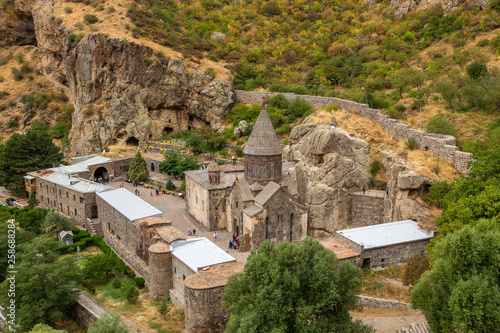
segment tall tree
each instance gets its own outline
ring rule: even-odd
[[[130,332],[130,328],[122,321],[117,317],[108,315],[104,315],[98,319],[98,320],[91,324],[88,330],[88,333],[126,333]]]
[[[351,319],[347,311],[356,308],[357,299],[356,294],[360,289],[362,281],[362,272],[348,261],[339,267],[334,253],[326,249],[317,241],[307,238],[302,244],[283,242],[274,247],[268,239],[249,256],[243,272],[230,276],[223,298],[223,305],[232,312],[225,332],[373,332],[371,328]]]
[[[59,259],[59,254],[53,250],[60,245],[58,241],[52,238],[38,238],[23,245],[21,249],[23,253],[20,257],[20,262],[17,267],[15,300],[17,308],[17,320],[23,331],[30,329],[39,323],[45,324],[54,322],[65,318],[70,313],[80,291],[76,290],[79,270],[71,258]],[[5,302],[7,295],[6,290],[10,287],[7,279],[0,286],[0,297]]]
[[[128,174],[129,179],[133,180],[134,181],[141,182],[146,180],[149,174],[149,172],[148,167],[146,162],[139,151],[138,151],[131,163]]]
[[[496,220],[481,220],[474,227],[470,225],[452,233],[436,244],[432,252],[434,262],[432,270],[425,272],[413,289],[411,295],[412,305],[422,310],[434,332],[497,332],[500,324],[500,229]]]
[[[72,224],[70,220],[65,216],[59,213],[54,211],[48,212],[43,221],[41,227],[42,231],[52,236],[57,236],[57,234],[64,230],[71,230]]]
[[[55,145],[50,137],[46,132],[31,129],[25,134],[14,133],[6,142],[0,156],[0,184],[13,194],[20,195],[24,193],[24,186],[23,177],[27,172],[51,167],[60,163],[63,157],[60,151],[60,148]]]

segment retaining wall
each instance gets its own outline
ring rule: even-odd
[[[358,226],[365,226],[384,223],[384,205],[385,197],[382,197],[367,195],[350,193],[351,201],[351,224]]]
[[[396,301],[377,298],[358,295],[359,304],[365,307],[380,308],[402,308],[407,309],[411,308],[411,307],[410,303],[400,302]]]
[[[291,93],[281,93],[289,102],[298,97],[305,99],[315,110],[332,104],[337,104],[341,108],[349,111],[371,120],[378,124],[396,140],[406,140],[413,137],[416,141],[419,148],[424,150],[428,150],[451,164],[460,171],[464,172],[468,171],[467,165],[468,161],[472,158],[472,154],[460,151],[456,145],[456,138],[452,136],[429,133],[413,129],[408,125],[382,114],[380,109],[371,109],[368,105],[332,97],[324,97],[305,95],[299,95]],[[279,92],[260,92],[236,90],[236,96],[239,101],[250,104],[261,104],[264,98],[276,96]]]

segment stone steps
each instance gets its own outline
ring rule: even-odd
[[[409,327],[401,328],[401,329],[396,332],[398,333],[431,333],[431,331],[429,327],[427,322],[423,322],[421,323],[411,323]]]

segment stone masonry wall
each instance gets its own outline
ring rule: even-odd
[[[399,308],[408,309],[412,306],[408,303],[395,301],[365,296],[358,296],[358,303],[363,306],[365,307],[380,308]]]
[[[229,311],[222,308],[222,295],[226,286],[224,286],[208,289],[192,289],[185,286],[185,296],[186,300],[185,317],[186,333],[209,333],[224,332],[229,315]]]
[[[298,97],[305,99],[311,105],[313,109],[318,109],[333,104],[337,104],[341,108],[347,110],[371,120],[378,124],[396,140],[405,140],[412,137],[415,139],[419,148],[424,150],[428,150],[450,163],[459,170],[463,172],[468,172],[467,163],[472,157],[472,154],[459,151],[456,145],[456,139],[452,136],[429,133],[413,129],[408,125],[382,114],[381,110],[368,108],[368,105],[332,97],[323,97],[304,95],[298,95],[291,93],[282,93],[289,102]],[[250,104],[261,104],[263,99],[269,97],[280,94],[276,92],[259,92],[236,90],[236,96],[238,101]]]
[[[384,197],[378,197],[366,195],[350,194],[351,200],[351,224],[358,226],[365,226],[377,224],[384,223]]]
[[[365,249],[361,254],[361,259],[370,258],[370,267],[376,267],[405,262],[411,258],[416,254],[425,251],[425,246],[430,242],[427,240],[423,240],[421,241],[411,242],[390,246],[372,249]]]
[[[184,292],[184,280],[189,276],[195,274],[192,270],[181,261],[174,256],[172,256],[173,270],[173,288],[169,292],[172,303],[179,308],[184,309],[186,304]]]

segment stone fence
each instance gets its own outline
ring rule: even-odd
[[[378,308],[397,308],[410,309],[411,307],[410,303],[400,302],[396,301],[377,298],[359,295],[358,300],[359,304],[365,307]]]
[[[439,157],[445,160],[462,172],[468,172],[467,164],[472,157],[472,154],[460,151],[456,145],[456,138],[452,136],[429,133],[411,128],[411,126],[400,122],[387,116],[382,114],[380,109],[371,109],[368,105],[332,97],[324,97],[305,95],[299,95],[291,93],[281,93],[289,102],[298,97],[305,99],[315,110],[332,104],[337,104],[341,108],[349,111],[371,120],[378,124],[396,140],[406,140],[413,137],[416,140],[417,146],[421,149],[430,151]],[[238,101],[250,104],[261,104],[264,98],[276,96],[279,92],[260,92],[236,90],[236,96]]]
[[[73,312],[75,319],[79,325],[85,328],[88,328],[90,324],[98,319],[102,316],[106,314],[113,316],[110,312],[95,300],[84,293],[80,291],[80,295],[77,300],[73,309]]]

